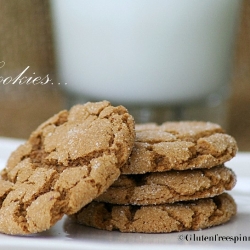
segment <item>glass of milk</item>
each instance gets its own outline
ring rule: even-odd
[[[137,122],[162,122],[168,120],[192,119],[207,120],[223,123],[227,107],[226,100],[230,92],[230,78],[232,71],[232,61],[241,3],[241,0],[71,0],[51,0],[51,5],[57,64],[57,71],[60,82],[67,94],[69,106],[81,102],[107,100],[111,101],[114,105],[121,104],[127,107],[134,116]]]

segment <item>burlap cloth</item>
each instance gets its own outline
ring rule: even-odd
[[[49,5],[49,1],[45,0],[0,0],[0,76],[5,78],[9,76],[15,77],[23,71],[29,65],[28,71],[30,76],[44,76],[48,74],[56,82],[54,53],[53,48],[53,43]],[[65,98],[57,85],[35,85],[0,84],[0,136],[25,138],[43,121],[55,113],[64,108],[64,102]],[[233,135],[238,142],[240,150],[250,150],[250,0],[245,0],[243,3],[237,46],[236,44],[234,71],[232,82],[233,92],[229,101],[230,109],[228,120],[228,128],[227,132]],[[1,61],[5,61],[5,65],[1,67]]]

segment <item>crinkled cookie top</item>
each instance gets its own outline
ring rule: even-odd
[[[134,120],[123,106],[114,107],[107,101],[74,106],[68,111],[62,111],[39,126],[31,135],[27,142],[11,154],[6,167],[1,173],[0,186],[0,232],[8,234],[26,234],[39,232],[48,229],[64,215],[74,213],[105,191],[120,175],[120,168],[127,160],[133,147],[135,135],[134,128]]]

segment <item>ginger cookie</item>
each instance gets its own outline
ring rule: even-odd
[[[101,202],[124,205],[130,204],[133,205],[148,205],[170,203],[181,201],[193,200],[203,198],[213,197],[222,193],[226,190],[230,190],[236,185],[236,176],[232,170],[223,166],[218,166],[210,169],[200,169],[177,171],[173,170],[169,171],[134,175],[121,175],[105,192],[95,199],[96,201]]]
[[[130,157],[121,170],[123,174],[143,174],[149,172],[161,172],[171,170],[182,170],[200,168],[210,168],[224,163],[234,157],[237,151],[237,143],[233,137],[225,133],[219,125],[208,122],[198,122],[184,121],[182,122],[168,122],[158,125],[150,123],[151,124],[136,125],[136,135],[135,144]]]
[[[121,167],[127,160],[133,147],[135,135],[134,128],[134,120],[123,106],[114,107],[107,101],[74,106],[68,111],[62,111],[57,114],[39,126],[30,136],[27,142],[12,153],[5,169],[1,171],[0,188],[0,232],[8,234],[27,234],[40,232],[49,228],[65,214],[73,214],[102,193],[119,177]]]
[[[71,216],[77,223],[105,230],[118,230],[122,232],[158,233],[165,233],[177,231],[192,230],[198,230],[222,224],[230,220],[236,213],[237,208],[233,198],[228,194],[224,193],[220,195],[212,198],[200,199],[195,201],[183,202],[161,205],[138,206],[128,205],[113,205],[106,203],[93,201],[85,207],[81,209],[78,213]]]

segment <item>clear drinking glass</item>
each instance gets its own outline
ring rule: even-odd
[[[162,122],[168,120],[208,120],[222,124],[225,123],[227,107],[227,98],[230,92],[230,78],[232,71],[232,60],[241,2],[240,0],[81,0],[51,0],[52,14],[53,20],[58,77],[68,97],[68,106],[89,101],[99,101],[105,99],[111,101],[113,105],[121,104],[127,107],[137,122]]]

